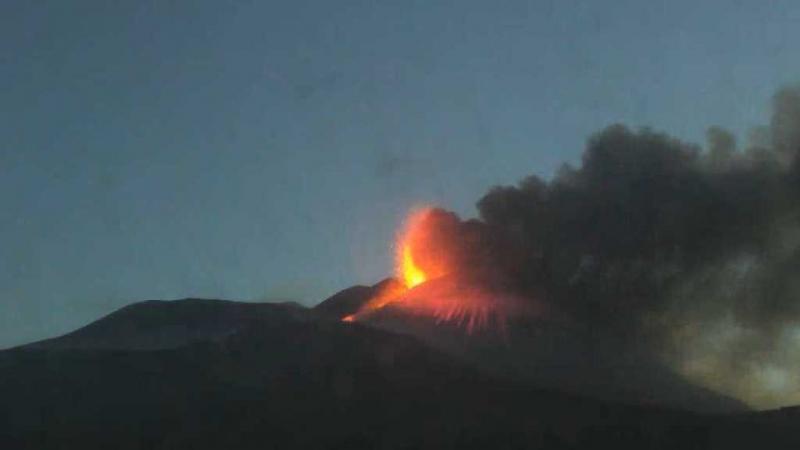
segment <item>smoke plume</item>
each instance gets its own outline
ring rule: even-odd
[[[645,348],[659,355],[682,373],[714,389],[739,397],[755,406],[765,407],[800,401],[800,270],[800,88],[786,88],[775,94],[770,124],[753,132],[752,141],[740,147],[731,133],[718,127],[709,128],[705,146],[687,143],[651,129],[634,130],[622,125],[611,126],[590,137],[578,168],[565,164],[550,181],[532,175],[515,186],[495,187],[478,202],[479,220],[459,223],[463,230],[446,232],[447,236],[467,236],[470,265],[498,277],[531,298],[544,299],[595,334]],[[456,230],[453,217],[442,213],[447,230]]]

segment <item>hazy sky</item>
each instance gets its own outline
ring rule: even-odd
[[[475,202],[491,185],[511,183],[531,172],[547,177],[564,161],[577,161],[587,135],[612,122],[649,125],[699,143],[708,125],[722,125],[740,133],[766,120],[770,95],[782,84],[800,80],[800,3],[794,1],[694,1],[288,1],[232,2],[210,1],[5,1],[0,6],[0,348],[63,333],[128,303],[145,299],[196,296],[238,299],[297,299],[309,305],[350,284],[375,282],[391,271],[390,243],[395,228],[411,205],[433,202],[471,217]]]

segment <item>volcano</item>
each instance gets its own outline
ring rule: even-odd
[[[731,398],[692,384],[645,352],[630,351],[620,354],[620,344],[584,329],[545,310],[528,309],[505,316],[484,315],[481,322],[475,322],[475,315],[456,317],[433,313],[429,308],[433,305],[447,312],[460,310],[448,302],[458,302],[465,297],[442,297],[443,293],[451,296],[458,281],[443,278],[424,283],[409,291],[403,299],[358,317],[359,323],[382,330],[415,337],[429,346],[493,375],[534,385],[593,397],[608,401],[635,404],[651,404],[708,413],[739,412],[747,409],[745,405]],[[333,303],[349,305],[369,303],[366,292],[379,293],[385,286],[400,283],[395,280],[387,280],[364,290],[347,289],[326,300],[316,308],[321,314],[335,309]],[[492,293],[484,290],[468,301],[479,302],[491,297]],[[512,300],[506,300],[502,311],[509,311]],[[477,311],[479,306],[467,306]],[[343,308],[346,317],[351,313]],[[426,299],[427,294],[434,300]]]
[[[385,330],[413,336],[441,351],[467,361],[487,372],[537,385],[604,399],[639,404],[654,404],[705,412],[731,412],[745,409],[744,405],[730,398],[689,383],[651,354],[599,329],[574,321],[547,302],[521,293],[493,271],[498,262],[487,255],[485,239],[481,229],[464,223],[453,214],[426,206],[412,211],[395,239],[395,276],[371,287],[354,287],[343,291],[318,305],[317,310],[347,322],[357,322]]]
[[[500,448],[587,449],[607,446],[621,449],[672,448],[747,449],[769,442],[773,448],[800,448],[800,431],[794,425],[800,414],[793,408],[754,414],[738,401],[691,384],[648,353],[571,317],[551,304],[511,284],[494,270],[498,262],[487,249],[480,227],[461,222],[450,213],[428,208],[413,213],[395,242],[396,275],[371,286],[361,285],[344,289],[311,308],[294,303],[247,303],[205,299],[141,302],[123,308],[66,335],[0,352],[0,448],[162,449],[275,448],[370,449],[467,449]]]
[[[254,304],[215,300],[188,299],[177,301],[151,301],[134,304],[64,336],[0,352],[0,448],[16,449],[107,448],[140,449],[298,448],[361,449],[373,448],[452,449],[512,448],[587,449],[609,444],[619,449],[662,448],[753,448],[762,442],[781,443],[792,449],[800,442],[800,434],[793,425],[798,415],[791,409],[759,414],[703,415],[659,406],[611,402],[541,387],[531,382],[486,371],[485,366],[427,344],[432,341],[391,331],[378,320],[407,321],[403,329],[444,328],[433,317],[409,315],[407,310],[388,307],[365,322],[346,323],[324,312],[334,306],[329,300],[313,310],[291,304]],[[368,293],[359,287],[333,297],[351,308]],[[450,322],[445,328],[474,343],[483,339]]]

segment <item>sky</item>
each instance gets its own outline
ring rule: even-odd
[[[747,130],[768,120],[770,97],[779,86],[800,81],[800,4],[794,1],[592,1],[209,1],[7,1],[0,4],[0,348],[62,334],[127,304],[140,300],[202,297],[247,300],[296,300],[309,306],[350,285],[374,283],[391,273],[391,240],[404,215],[415,205],[437,204],[470,218],[476,214],[474,203],[493,185],[513,183],[530,173],[549,178],[563,162],[577,163],[587,137],[605,126],[616,122],[656,128],[690,141],[702,142],[708,125],[727,127],[746,141]]]

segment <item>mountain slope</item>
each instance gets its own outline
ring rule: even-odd
[[[392,284],[399,284],[399,282],[392,278],[388,278],[372,286],[357,285],[343,290],[324,300],[313,308],[314,312],[335,318],[341,318],[355,313],[369,300]]]
[[[379,310],[361,317],[362,324],[415,337],[429,345],[500,377],[515,379],[542,387],[553,388],[612,401],[636,404],[653,404],[704,412],[740,412],[749,409],[736,400],[692,384],[666,366],[651,354],[588,329],[583,329],[565,320],[555,320],[543,314],[509,318],[500,330],[495,326],[470,331],[460,323],[430,317],[398,303],[398,307],[390,304]],[[333,312],[332,316],[340,318],[354,312],[353,305],[362,305],[389,281],[370,287],[356,287],[344,290],[331,297],[316,308]],[[425,296],[424,292],[437,292],[436,279],[423,284],[410,292]]]
[[[84,327],[57,338],[36,342],[26,347],[33,348],[154,350],[179,347],[194,342],[208,340],[218,340],[254,324],[264,325],[285,319],[287,315],[299,317],[305,313],[304,308],[294,303],[248,303],[206,299],[185,299],[173,301],[150,300],[126,306]]]
[[[622,406],[537,388],[485,374],[410,337],[328,319],[314,312],[285,305],[265,305],[189,300],[177,302],[148,302],[124,309],[61,339],[0,352],[0,448],[160,449],[339,448],[594,448],[607,443],[619,448],[739,448],[735,444],[765,441],[798,444],[797,432],[778,421],[760,415],[728,417],[705,416],[657,408]],[[142,327],[160,335],[158,322],[167,327],[183,322],[187,328],[213,330],[206,335],[192,334],[193,339],[165,348],[141,348]],[[124,345],[108,348],[64,344],[89,335],[98,342],[113,337]],[[134,340],[118,330],[126,323],[144,324],[133,332]],[[223,324],[237,326],[220,335],[214,316]]]

